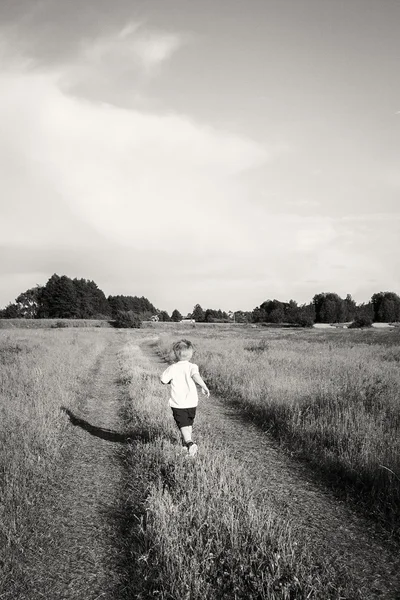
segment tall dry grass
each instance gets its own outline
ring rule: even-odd
[[[103,327],[110,328],[112,325],[109,320],[105,319],[29,319],[20,318],[8,319],[0,319],[0,329],[37,329],[58,328],[75,327],[73,328],[82,327]]]
[[[202,431],[202,452],[194,460],[181,456],[179,442],[168,404],[168,391],[160,385],[159,376],[164,364],[157,369],[142,353],[136,335],[121,353],[122,379],[127,386],[131,400],[127,420],[132,430],[142,429],[151,431],[149,443],[134,443],[131,450],[132,496],[137,494],[139,472],[141,480],[140,488],[146,488],[140,531],[142,553],[138,560],[141,571],[135,582],[137,597],[156,597],[168,599],[206,600],[244,598],[274,599],[337,598],[359,598],[358,593],[342,574],[335,573],[332,567],[324,563],[323,557],[314,557],[307,541],[268,505],[264,495],[262,500],[244,469],[222,449],[214,447],[206,431]]]
[[[400,338],[396,331],[384,336],[379,332],[366,334],[347,330],[327,335],[316,332],[260,332],[252,337],[191,335],[197,349],[195,360],[199,365],[213,391],[239,404],[253,418],[270,431],[287,447],[302,454],[330,478],[338,486],[355,493],[358,499],[394,529],[398,528],[400,512]],[[161,351],[167,355],[174,337],[163,335],[160,342]]]
[[[62,476],[63,454],[67,452],[64,434],[68,419],[60,413],[60,405],[73,406],[80,402],[78,393],[81,382],[106,344],[106,334],[99,330],[83,331],[65,329],[61,331],[24,330],[0,331],[0,550],[3,575],[0,586],[0,593],[25,576],[21,572],[22,566],[31,552],[34,562],[40,554],[46,534],[45,521],[51,519],[52,497],[57,482]]]

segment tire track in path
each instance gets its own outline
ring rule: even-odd
[[[109,342],[82,387],[82,395],[77,409],[65,409],[72,424],[68,429],[66,444],[71,450],[66,460],[63,480],[52,493],[53,511],[48,523],[47,543],[43,549],[36,549],[35,586],[25,598],[32,600],[43,598],[50,600],[121,600],[126,597],[123,592],[124,584],[126,551],[121,533],[126,525],[126,521],[123,479],[125,475],[123,468],[126,436],[123,432],[121,414],[125,400],[123,387],[117,384],[119,369],[117,353],[121,345],[121,336],[111,330]]]
[[[213,447],[228,449],[232,455],[241,465],[245,464],[254,482],[254,492],[261,502],[266,502],[279,514],[292,523],[294,528],[312,549],[316,557],[321,557],[326,565],[335,573],[349,572],[365,600],[385,599],[390,600],[400,600],[400,549],[377,527],[367,519],[355,514],[348,505],[336,499],[333,494],[315,480],[307,467],[285,454],[269,436],[254,424],[242,418],[239,411],[220,398],[213,395],[208,400],[200,399],[195,428],[199,444],[199,452],[201,456],[201,437],[211,439]],[[161,371],[166,365],[150,344],[143,344],[142,348],[157,370]]]

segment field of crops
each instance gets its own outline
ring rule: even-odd
[[[399,521],[400,487],[400,371],[400,337],[398,331],[340,331],[258,330],[242,327],[199,327],[187,329],[160,325],[148,329],[126,331],[90,328],[31,330],[0,330],[0,466],[1,488],[0,545],[2,572],[0,598],[37,600],[46,588],[53,597],[93,600],[100,593],[83,582],[89,575],[77,560],[76,573],[70,565],[73,587],[63,590],[38,567],[45,561],[64,560],[62,547],[57,560],[52,525],[60,505],[59,493],[73,503],[68,509],[68,529],[92,523],[111,547],[103,555],[112,558],[107,571],[115,570],[116,589],[105,590],[101,597],[119,600],[155,598],[199,600],[256,598],[276,600],[376,598],[379,594],[368,596],[345,559],[321,555],[312,538],[268,500],[268,481],[261,488],[246,465],[240,463],[214,436],[211,422],[200,426],[201,452],[197,460],[189,461],[180,454],[178,438],[159,376],[169,358],[172,341],[186,336],[193,341],[196,349],[194,358],[211,390],[210,403],[217,394],[233,407],[242,420],[250,419],[262,431],[269,431],[286,456],[306,458],[310,469],[320,474],[322,481],[357,503],[394,533]],[[96,390],[104,386],[103,400],[115,414],[118,431],[93,426],[106,419],[95,396],[91,410],[85,405],[89,373],[95,373]],[[103,506],[110,498],[102,496],[102,487],[107,488],[107,464],[118,465],[122,494],[115,508]],[[102,467],[97,504],[86,503],[84,475]],[[74,465],[69,465],[71,454],[79,464],[79,480],[68,495],[64,472],[74,473]],[[112,347],[116,347],[115,370],[103,383],[96,364],[109,364]],[[71,423],[91,440],[90,451],[80,452],[79,439],[70,437]],[[88,420],[69,421],[61,406]],[[90,556],[91,548],[79,547],[79,557]],[[86,536],[67,532],[66,536],[85,541]],[[245,444],[245,439],[235,439],[237,445]],[[94,570],[89,577],[99,580]]]

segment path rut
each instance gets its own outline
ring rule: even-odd
[[[48,524],[47,542],[42,554],[38,548],[31,550],[36,554],[35,575],[35,586],[25,597],[30,600],[45,598],[49,600],[92,600],[121,598],[123,549],[118,539],[123,519],[123,454],[125,437],[120,415],[123,402],[123,388],[117,385],[116,379],[118,375],[117,351],[121,342],[114,332],[105,350],[99,357],[82,389],[82,395],[77,409],[66,410],[71,421],[66,442],[71,450],[66,461],[63,479],[53,493],[53,512]]]
[[[285,454],[269,436],[254,424],[243,418],[238,411],[226,401],[213,395],[208,400],[200,399],[195,431],[201,453],[201,436],[207,436],[215,447],[228,448],[233,456],[241,465],[245,464],[254,482],[254,487],[261,502],[265,499],[278,513],[293,523],[299,533],[308,540],[316,556],[324,557],[333,572],[339,569],[346,562],[346,570],[351,572],[354,581],[366,600],[383,599],[400,600],[399,547],[369,520],[358,515],[345,503],[340,501],[328,490],[318,483],[305,465]],[[149,344],[142,344],[143,351],[159,371],[165,363]]]

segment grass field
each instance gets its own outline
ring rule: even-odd
[[[335,565],[315,554],[310,543],[269,505],[259,501],[245,467],[238,468],[238,463],[222,449],[211,446],[206,435],[202,436],[202,461],[193,462],[182,457],[166,401],[165,390],[160,389],[159,375],[142,354],[136,339],[124,348],[122,359],[123,377],[132,400],[127,418],[134,430],[150,431],[150,442],[133,448],[129,461],[132,472],[153,475],[148,481],[142,530],[141,580],[144,586],[140,598],[158,597],[168,599],[180,598],[189,600],[238,599],[253,598],[269,600],[282,600],[314,598],[327,599],[362,598],[345,569],[335,572]],[[137,480],[132,483],[132,495],[137,485]]]
[[[157,598],[191,600],[238,599],[300,600],[304,599],[357,600],[362,597],[345,565],[331,564],[327,557],[316,555],[312,540],[268,503],[260,500],[249,473],[221,447],[215,447],[205,431],[202,435],[202,459],[194,462],[183,459],[159,374],[164,364],[153,365],[143,352],[143,344],[158,343],[159,351],[168,357],[172,341],[185,336],[195,342],[195,358],[213,394],[220,394],[273,433],[285,449],[306,455],[312,467],[334,476],[334,485],[360,500],[392,529],[399,518],[399,432],[400,344],[398,332],[255,330],[250,328],[208,327],[192,329],[157,326],[149,329],[120,332],[108,329],[80,328],[0,331],[0,468],[1,488],[0,539],[2,576],[0,598],[11,582],[26,580],[32,586],[35,579],[35,567],[42,559],[41,552],[51,552],[51,515],[55,491],[63,477],[63,467],[71,451],[66,433],[70,423],[59,407],[66,406],[80,412],[82,384],[110,341],[110,336],[120,336],[116,384],[125,390],[126,403],[118,408],[122,416],[121,429],[139,434],[121,455],[125,480],[122,485],[131,499],[120,512],[130,512],[122,529],[128,558],[120,589],[126,590],[114,600]],[[130,563],[135,564],[134,576],[130,576]]]
[[[0,329],[37,329],[60,328],[75,327],[73,328],[84,327],[104,327],[108,328],[113,326],[107,319],[28,319],[16,318],[14,319],[0,319]]]
[[[319,331],[272,330],[256,332],[242,331],[241,335],[233,335],[227,330],[218,333],[214,331],[191,332],[190,336],[197,348],[195,359],[213,390],[243,408],[248,416],[273,434],[284,446],[309,460],[339,490],[354,497],[391,528],[398,531],[400,514],[400,331],[354,331],[349,330]],[[176,330],[175,336],[163,333],[159,343],[162,354],[169,355],[172,340],[181,333]]]
[[[60,405],[76,405],[79,401],[77,395],[81,378],[85,376],[107,341],[101,330],[76,330],[68,329],[60,331],[18,330],[0,332],[0,548],[4,549],[1,557],[4,574],[2,585],[7,589],[7,579],[23,579],[29,575],[21,572],[28,556],[44,545],[46,535],[45,524],[51,511],[55,485],[62,476],[63,455],[68,453],[70,449],[64,445],[67,419],[60,414]]]

